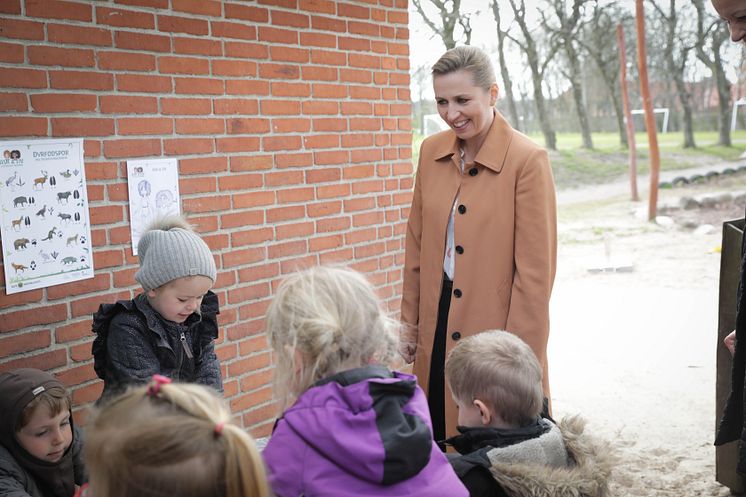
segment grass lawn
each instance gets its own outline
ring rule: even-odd
[[[628,169],[629,157],[626,149],[620,147],[618,133],[593,133],[594,150],[581,149],[581,135],[577,133],[570,134],[562,133],[557,135],[558,150],[550,152],[550,158],[555,176],[557,187],[561,188],[612,181],[626,174]],[[710,163],[736,160],[746,149],[746,130],[738,130],[731,134],[732,147],[723,147],[715,145],[718,138],[717,132],[695,132],[696,149],[682,149],[683,137],[681,132],[658,134],[658,139],[662,170],[684,169]],[[647,137],[647,133],[636,133],[638,173],[643,174],[649,172],[649,159]],[[422,136],[415,134],[413,138],[413,162],[417,163]],[[536,142],[543,146],[543,134],[529,135]]]

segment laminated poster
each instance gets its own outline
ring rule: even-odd
[[[6,290],[8,294],[91,278],[94,277],[88,204],[83,155],[83,138],[67,139],[0,141],[0,204],[1,235]]]
[[[127,161],[128,188],[129,198],[130,219],[133,255],[137,255],[137,245],[144,231],[155,219],[166,216],[180,214],[180,203],[178,179],[178,161],[174,159],[153,159],[143,160]]]

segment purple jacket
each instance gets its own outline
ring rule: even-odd
[[[365,497],[381,496],[392,497],[468,497],[468,492],[453,471],[445,456],[433,441],[426,399],[413,376],[388,370],[380,366],[369,366],[343,372],[322,380],[301,395],[277,422],[272,436],[263,453],[268,468],[271,487],[278,497],[340,497],[344,496]]]

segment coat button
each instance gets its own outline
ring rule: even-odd
[[[469,170],[469,175],[472,176],[476,176],[478,173],[478,169],[475,167],[474,167]]]
[[[462,204],[458,206],[458,212],[461,214],[465,214],[466,210],[467,210],[465,206],[465,205]]]
[[[459,288],[453,290],[453,295],[457,298],[461,298],[462,296],[462,292]]]
[[[455,248],[457,254],[463,254],[464,252],[464,248],[462,246],[458,245]]]
[[[452,338],[455,342],[456,341],[460,340],[461,336],[461,333],[457,331],[452,333]]]

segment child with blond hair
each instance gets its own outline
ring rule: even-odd
[[[231,420],[231,415],[225,403],[214,390],[200,385],[171,382],[169,378],[156,375],[148,386],[131,387],[126,393],[112,399],[94,413],[87,430],[85,457],[90,480],[84,495],[112,497],[270,497],[262,460],[251,437]]]
[[[159,219],[148,228],[138,243],[139,268],[134,277],[142,285],[143,292],[133,299],[100,306],[93,319],[93,330],[97,335],[92,348],[96,373],[105,382],[102,399],[122,390],[129,384],[144,383],[156,373],[181,381],[203,384],[222,392],[222,381],[220,367],[214,348],[214,341],[218,336],[218,322],[219,304],[217,296],[210,291],[215,282],[217,272],[213,256],[208,246],[181,216],[172,216]]]
[[[602,497],[608,495],[608,481],[612,465],[609,447],[585,433],[585,422],[578,417],[569,417],[558,424],[540,416],[543,405],[542,368],[531,348],[516,335],[503,331],[486,331],[462,340],[451,352],[446,361],[445,374],[458,410],[458,435],[447,439],[446,443],[454,447],[461,455],[449,459],[455,470],[469,490],[470,497]]]
[[[48,372],[30,368],[22,368],[0,374],[0,495],[16,497],[72,497],[75,492],[75,486],[83,483],[84,477],[81,437],[73,425],[70,394],[61,382]]]
[[[428,409],[424,395],[413,376],[389,370],[387,366],[398,353],[398,324],[385,314],[371,284],[360,273],[344,268],[317,267],[292,274],[281,283],[267,313],[267,333],[275,359],[275,387],[283,413],[277,422],[264,454],[272,489],[278,497],[406,496],[415,497],[466,497],[467,493],[433,440]]]

